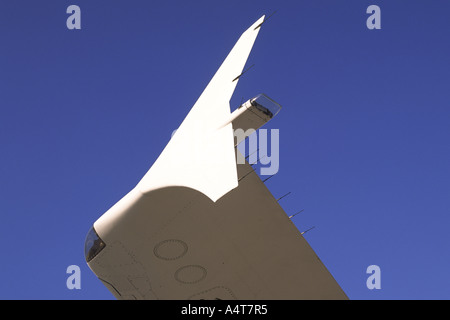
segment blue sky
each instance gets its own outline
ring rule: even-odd
[[[264,92],[283,106],[282,111],[264,128],[280,130],[280,171],[266,184],[276,197],[292,191],[281,203],[288,215],[305,208],[293,221],[301,231],[316,226],[304,236],[351,299],[450,299],[450,255],[448,250],[450,217],[450,50],[449,1],[408,0],[196,1],[19,1],[1,0],[0,8],[0,242],[2,257],[0,268],[0,299],[110,299],[114,298],[85,264],[83,250],[84,238],[92,223],[132,188],[148,170],[207,84],[242,32],[262,15],[278,11],[262,28],[248,62],[253,68],[241,78],[231,102],[232,110],[243,100]],[[366,286],[366,267],[377,264],[381,269],[381,290],[369,290]],[[77,264],[81,269],[81,290],[67,290],[66,267]],[[68,30],[66,9],[71,3],[81,7],[81,30]],[[373,3],[381,8],[381,30],[368,30],[366,8]]]

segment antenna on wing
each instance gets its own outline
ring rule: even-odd
[[[277,199],[276,201],[278,201],[282,199],[291,193],[292,192],[288,192],[288,193]]]
[[[300,213],[304,211],[304,209],[301,210],[294,214],[288,217],[290,219],[291,219]]]
[[[261,27],[261,25],[265,22],[272,16],[277,12],[275,10],[274,12],[262,21],[259,25],[254,28],[254,30],[255,30]]]
[[[301,232],[301,235],[303,235],[309,231],[315,228],[315,226],[314,226],[310,228],[305,231]]]
[[[238,179],[238,182],[242,180],[243,179],[256,170],[256,168],[247,173],[245,175]]]
[[[255,171],[256,169],[257,168],[253,168],[250,172],[246,173],[245,175],[238,179],[238,182],[245,178],[246,177],[251,173]],[[259,160],[265,157],[267,155],[265,155],[262,157],[257,159],[254,163],[253,163],[249,165],[253,167],[253,165],[257,164]]]
[[[270,176],[269,177],[262,181],[264,183],[272,177],[276,175],[274,174]]]
[[[244,74],[254,66],[254,64],[252,65],[248,68],[242,72],[242,73],[232,80],[232,82],[236,81],[237,80]]]
[[[266,157],[266,155],[265,155],[262,157],[257,159],[254,163],[250,164],[252,166],[258,163],[258,161]]]

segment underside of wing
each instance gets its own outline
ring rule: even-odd
[[[124,299],[341,299],[348,299],[344,292],[249,164],[238,164],[239,186],[225,195],[215,203],[203,194],[193,189],[182,187],[170,187],[156,190],[144,195],[133,191],[112,209],[110,214],[118,216],[112,227],[100,219],[94,226],[105,245],[102,249],[89,263],[90,267],[117,298]]]
[[[235,249],[238,256],[234,262],[247,273],[244,280],[252,290],[253,297],[268,299],[347,299],[347,296],[321,261],[271,193],[251,166],[247,163],[238,165],[239,187],[219,201],[220,212],[216,216],[219,224],[226,232],[227,243]]]

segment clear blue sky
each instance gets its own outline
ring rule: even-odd
[[[450,299],[450,139],[450,1],[405,0],[199,1],[85,1],[37,1],[1,0],[0,6],[0,245],[2,256],[0,266],[0,299],[110,299],[114,298],[85,264],[83,249],[85,236],[92,223],[133,187],[151,166],[169,139],[171,133],[181,122],[242,32],[263,14],[277,13],[263,26],[248,62],[256,65],[240,80],[232,101],[232,110],[242,101],[263,92],[280,103],[284,109],[265,127],[280,129],[280,172],[266,184],[275,196],[293,192],[280,202],[288,214],[306,209],[293,220],[301,231],[316,226],[304,236],[351,299]],[[381,30],[368,30],[366,8],[373,3],[381,7]],[[66,9],[71,3],[81,7],[81,30],[68,30]],[[73,264],[81,266],[81,290],[68,290],[66,268]],[[381,267],[381,290],[368,290],[366,268],[374,264]]]

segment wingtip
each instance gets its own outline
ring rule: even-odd
[[[258,30],[264,22],[265,20],[265,15],[262,15],[252,26],[250,29],[254,30]]]

